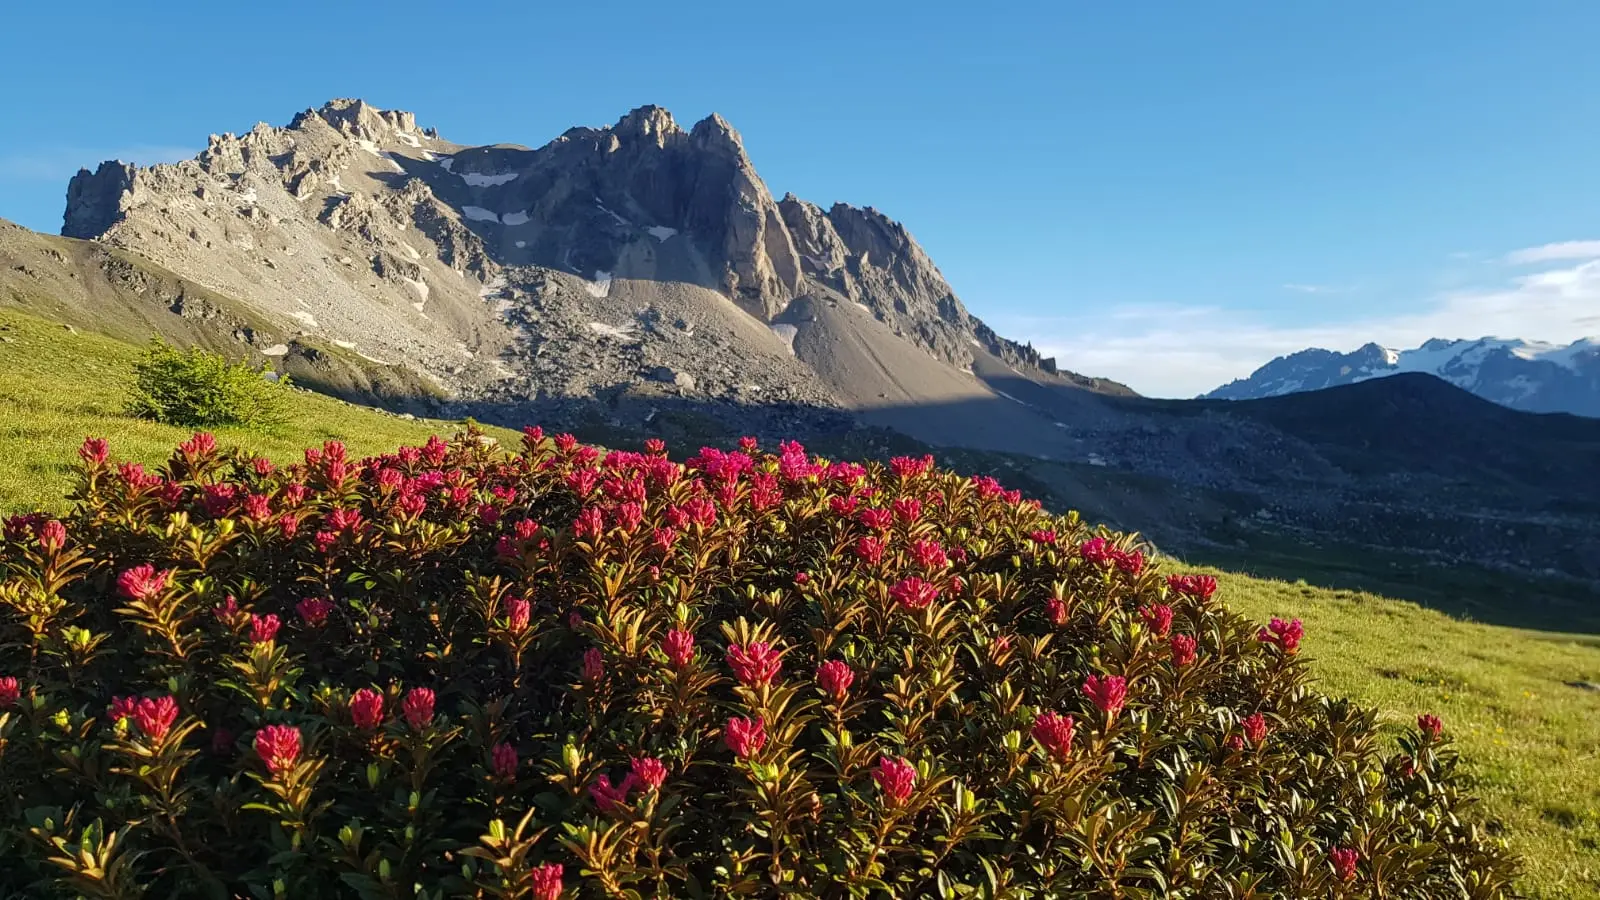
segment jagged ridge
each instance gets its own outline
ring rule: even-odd
[[[405,112],[379,110],[359,100],[338,100],[299,113],[286,129],[260,125],[242,137],[217,135],[194,161],[142,169],[113,162],[78,174],[69,187],[63,233],[126,247],[313,333],[360,344],[375,357],[396,357],[438,378],[461,396],[586,392],[598,383],[563,382],[557,367],[603,369],[613,384],[662,368],[692,368],[707,348],[673,350],[623,305],[644,306],[659,319],[703,322],[742,347],[749,366],[695,375],[699,386],[730,397],[756,390],[765,398],[835,403],[805,371],[807,361],[785,362],[786,314],[798,298],[852,301],[938,362],[965,371],[983,351],[1043,379],[1057,379],[1055,362],[999,336],[969,313],[905,227],[876,211],[837,204],[826,211],[791,196],[775,202],[747,155],[737,130],[715,114],[684,130],[663,108],[643,106],[606,128],[573,128],[537,151],[513,145],[465,147],[448,143]],[[644,332],[641,344],[575,350],[546,315],[553,310],[582,329]],[[747,334],[706,292],[726,297],[760,326],[776,326],[776,336]],[[1060,382],[1125,393],[1120,386],[1060,373]],[[629,285],[626,296],[611,297],[612,285]]]
[[[1395,350],[1371,342],[1347,354],[1312,348],[1274,359],[1244,379],[1238,379],[1203,396],[1208,399],[1254,399],[1322,389],[1403,373],[1424,373],[1438,377],[1483,398],[1505,406],[1531,412],[1566,412],[1593,417],[1600,416],[1600,340],[1584,339],[1565,345],[1487,337],[1474,340],[1431,339],[1415,349]]]

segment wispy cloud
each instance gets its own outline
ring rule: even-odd
[[[1281,288],[1291,291],[1310,294],[1329,294],[1342,292],[1343,289],[1329,285],[1294,283],[1284,283]]]
[[[1600,297],[1600,255],[1595,258],[1519,276],[1497,284],[1440,292],[1391,315],[1331,320],[1300,326],[1277,326],[1247,312],[1208,307],[1181,308],[1175,315],[1151,314],[1146,307],[1140,315],[1119,315],[1120,310],[1101,310],[1092,315],[1030,319],[994,317],[998,331],[1032,334],[1032,343],[1046,355],[1055,355],[1063,367],[1086,374],[1117,379],[1150,396],[1191,397],[1247,375],[1272,358],[1315,346],[1345,352],[1370,342],[1397,348],[1415,347],[1430,338],[1516,337],[1565,343],[1596,331]]]
[[[81,168],[93,168],[104,160],[119,160],[140,165],[149,165],[174,162],[193,157],[197,151],[193,148],[156,145],[131,145],[111,149],[57,148],[14,154],[0,155],[0,178],[18,180],[63,180],[71,177]]]
[[[1558,261],[1577,260],[1588,260],[1600,258],[1600,240],[1575,240],[1547,244],[1515,251],[1506,256],[1505,261],[1510,264],[1521,265]]]

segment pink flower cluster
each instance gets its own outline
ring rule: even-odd
[[[1079,548],[1079,553],[1082,558],[1098,567],[1107,568],[1114,566],[1120,571],[1135,576],[1141,575],[1147,561],[1140,550],[1134,549],[1126,551],[1120,550],[1106,537],[1095,537],[1083,543]]]
[[[1280,618],[1273,618],[1267,627],[1259,629],[1257,636],[1258,641],[1276,646],[1285,654],[1295,654],[1304,635],[1303,625],[1298,618],[1289,623]]]

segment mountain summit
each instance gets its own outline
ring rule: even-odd
[[[1205,399],[1256,399],[1343,385],[1401,373],[1424,373],[1436,376],[1485,399],[1520,410],[1535,412],[1564,412],[1600,418],[1600,339],[1583,339],[1567,345],[1483,337],[1477,340],[1431,339],[1415,349],[1393,350],[1371,342],[1348,354],[1313,348],[1274,359],[1251,374],[1204,395]]]
[[[405,369],[446,397],[503,402],[540,398],[584,398],[620,386],[725,402],[789,403],[859,410],[998,399],[990,378],[1021,378],[1052,391],[1129,393],[1122,386],[1059,372],[1030,347],[1000,337],[969,312],[905,227],[873,209],[772,197],[731,124],[714,114],[685,130],[664,108],[641,106],[608,127],[570,129],[543,147],[458,145],[419,125],[413,115],[342,98],[298,114],[287,127],[258,126],[243,136],[219,135],[192,161],[142,168],[111,162],[78,173],[69,186],[63,233],[130,251],[248,306],[255,325],[236,334],[264,355],[289,345],[317,345],[379,369]]]

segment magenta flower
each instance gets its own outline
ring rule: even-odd
[[[600,509],[596,507],[587,507],[574,519],[573,528],[575,535],[581,539],[592,539],[599,536],[604,531],[604,518]]]
[[[1431,741],[1436,741],[1441,737],[1443,725],[1439,717],[1431,714],[1425,714],[1418,717],[1417,724],[1420,731]]]
[[[830,660],[821,664],[817,670],[817,683],[824,693],[841,703],[845,700],[855,677],[855,673],[848,664],[841,660]]]
[[[16,704],[21,694],[20,684],[16,677],[7,676],[0,679],[0,708],[5,708]]]
[[[226,624],[230,623],[232,619],[238,615],[240,610],[235,597],[231,594],[226,596],[223,602],[212,609],[213,615],[217,620]]]
[[[1173,664],[1178,667],[1183,667],[1193,663],[1196,657],[1197,642],[1195,638],[1181,634],[1176,634],[1171,637],[1170,642]]]
[[[1114,563],[1119,553],[1109,540],[1103,537],[1095,537],[1083,543],[1079,548],[1079,554],[1086,561],[1099,566],[1106,566]]]
[[[903,523],[915,523],[922,515],[922,503],[914,497],[902,497],[893,501],[892,506],[894,518]]]
[[[1074,734],[1074,720],[1072,716],[1062,716],[1052,711],[1044,711],[1037,716],[1031,732],[1033,737],[1053,757],[1059,760],[1064,760],[1071,754]]]
[[[724,740],[729,749],[739,758],[746,758],[764,747],[767,737],[764,726],[764,720],[759,717],[753,720],[743,717],[732,717],[727,722],[724,732]]]
[[[265,644],[273,641],[280,627],[278,616],[272,614],[264,615],[252,614],[250,626],[250,639],[253,644]]]
[[[270,498],[264,494],[250,493],[245,498],[242,505],[242,510],[245,517],[254,522],[263,522],[271,517]]]
[[[301,734],[298,728],[280,725],[269,725],[258,731],[254,744],[257,753],[269,772],[275,776],[280,775],[289,770],[296,764],[301,752]]]
[[[650,757],[636,757],[631,759],[631,773],[634,779],[648,791],[655,791],[663,784],[668,774],[665,765],[658,759]]]
[[[670,554],[676,544],[680,534],[674,529],[665,527],[655,529],[652,533],[651,540],[652,547],[657,554],[664,557]]]
[[[172,696],[164,696],[156,699],[146,698],[139,700],[137,707],[132,712],[131,717],[134,723],[143,734],[158,741],[165,737],[179,713],[176,702]]]
[[[166,588],[171,574],[170,570],[156,570],[152,565],[143,564],[121,572],[117,578],[118,589],[124,597],[138,601],[148,601],[160,595]]]
[[[1279,618],[1273,618],[1267,627],[1260,629],[1257,636],[1259,642],[1275,644],[1286,654],[1295,654],[1304,635],[1304,631],[1301,621],[1296,619],[1289,623]]]
[[[1152,605],[1139,609],[1140,618],[1148,629],[1157,637],[1164,637],[1169,633],[1174,614],[1170,606],[1163,604]]]
[[[207,432],[197,432],[188,440],[179,445],[180,452],[187,458],[191,460],[209,456],[216,450],[215,436]]]
[[[505,601],[507,616],[507,630],[514,635],[519,635],[526,631],[530,624],[531,612],[531,603],[524,598],[508,597]]]
[[[1052,597],[1046,602],[1046,613],[1052,625],[1058,627],[1065,625],[1068,619],[1068,611],[1066,605],[1061,599]]]
[[[1338,847],[1329,852],[1328,858],[1333,867],[1338,878],[1345,883],[1355,880],[1359,853],[1354,848],[1344,847]]]
[[[402,707],[402,715],[409,726],[415,730],[421,731],[431,724],[434,716],[435,696],[433,690],[423,687],[416,687],[408,691],[403,700]]]
[[[320,627],[325,624],[333,609],[333,602],[324,598],[312,598],[308,597],[301,600],[296,607],[297,613],[306,625],[313,628]]]
[[[693,658],[695,640],[691,633],[680,629],[670,629],[662,642],[662,649],[672,666],[676,669],[682,669],[689,665]]]
[[[726,652],[727,660],[737,679],[746,686],[763,686],[771,683],[781,670],[781,653],[764,642],[753,642],[746,646],[730,645]]]
[[[60,521],[52,519],[40,526],[37,536],[42,549],[50,553],[54,553],[60,550],[66,544],[67,534],[65,527]]]
[[[498,778],[508,780],[514,779],[518,766],[518,756],[514,747],[507,743],[498,743],[491,749],[491,761],[493,774]]]
[[[619,784],[613,785],[608,775],[602,774],[587,788],[600,813],[609,813],[618,805],[625,802],[637,780],[631,773]]]
[[[1126,695],[1126,680],[1120,676],[1109,676],[1091,675],[1084,681],[1083,690],[1086,697],[1100,710],[1112,718],[1116,717],[1124,707]]]
[[[882,509],[866,508],[859,511],[857,517],[860,522],[871,530],[882,531],[888,529],[892,524],[894,516],[893,511]]]
[[[371,731],[379,727],[383,719],[384,696],[373,689],[362,688],[351,697],[348,705],[354,724],[363,731]]]
[[[1180,594],[1192,597],[1203,602],[1209,599],[1215,592],[1217,588],[1217,581],[1213,576],[1188,574],[1189,575],[1172,575],[1168,577],[1167,582],[1170,590]]]
[[[923,569],[931,571],[941,569],[948,565],[948,558],[943,548],[938,542],[924,539],[920,539],[913,542],[910,549],[911,558]]]
[[[896,807],[904,804],[912,794],[916,778],[915,768],[905,759],[883,755],[872,773],[889,806]]]
[[[558,900],[563,892],[563,866],[558,863],[546,863],[532,869],[530,873],[530,884],[533,900]]]
[[[926,455],[921,458],[916,458],[901,456],[890,459],[890,467],[894,474],[904,479],[912,478],[925,473],[931,469],[934,461],[931,455]]]
[[[87,437],[78,451],[81,459],[92,468],[98,468],[106,463],[109,456],[109,447],[107,439]]]
[[[1268,723],[1263,715],[1257,712],[1244,719],[1242,723],[1243,734],[1249,743],[1259,747],[1265,739],[1269,729]]]
[[[885,543],[881,538],[865,536],[858,539],[853,548],[857,558],[869,565],[878,565],[882,560],[885,548]]]
[[[131,717],[137,713],[139,706],[140,698],[136,696],[114,697],[108,709],[108,717],[111,722],[115,723]]]
[[[585,681],[596,683],[602,680],[605,674],[604,659],[602,651],[596,647],[590,647],[583,656],[583,677]]]
[[[890,596],[902,607],[908,610],[921,610],[926,608],[936,600],[940,593],[938,587],[915,576],[901,580],[890,589]]]

